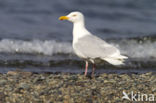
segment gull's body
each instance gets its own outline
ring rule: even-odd
[[[72,22],[73,22],[73,44],[72,44],[75,54],[86,61],[86,64],[85,75],[87,75],[88,61],[92,62],[93,64],[93,68],[92,75],[94,74],[95,66],[95,61],[96,59],[100,59],[106,61],[111,64],[114,65],[119,65],[123,64],[125,58],[126,60],[127,58],[127,57],[120,54],[120,51],[115,47],[114,46],[107,43],[103,40],[91,34],[85,27],[85,23],[83,14],[79,12],[73,12],[69,14],[70,15],[60,17],[60,20],[68,20]]]

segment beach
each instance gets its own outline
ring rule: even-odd
[[[126,99],[122,99],[123,95],[123,91],[130,95],[131,92],[138,93],[136,94],[141,95],[145,93],[146,93],[148,97],[148,99],[150,94],[156,95],[156,74],[155,74],[151,72],[140,74],[113,74],[105,73],[99,74],[92,78],[89,76],[86,77],[82,74],[60,73],[39,73],[41,74],[36,73],[19,71],[10,71],[7,73],[0,74],[0,103],[130,103],[131,101]],[[134,100],[141,100],[137,95]],[[146,102],[147,97],[142,99],[144,100],[144,101],[140,103]]]

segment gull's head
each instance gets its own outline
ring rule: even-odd
[[[62,16],[58,19],[61,20],[67,20],[74,23],[79,22],[83,22],[84,21],[84,17],[82,13],[80,12],[72,12],[70,13],[66,16]]]

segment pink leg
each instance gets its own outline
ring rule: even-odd
[[[93,64],[92,75],[90,76],[94,77],[94,74],[96,66],[97,65]]]
[[[85,77],[87,75],[88,65],[88,61],[86,61],[85,70],[85,75],[84,73]]]

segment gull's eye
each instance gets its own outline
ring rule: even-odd
[[[73,17],[77,16],[78,15],[74,14]]]

